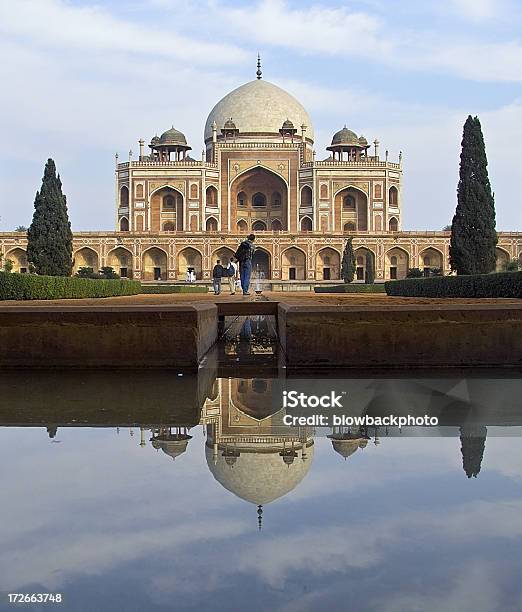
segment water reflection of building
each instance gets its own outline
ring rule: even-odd
[[[172,427],[161,427],[153,430],[151,441],[153,448],[160,450],[160,449],[174,460],[186,451],[188,442],[192,437],[188,433],[189,428],[185,427]],[[142,446],[143,444],[143,436],[142,438]]]
[[[257,506],[259,527],[261,528],[263,506],[282,497],[294,489],[308,472],[313,458],[313,430],[308,427],[290,427],[283,424],[284,411],[273,408],[271,398],[271,379],[223,379],[218,382],[219,387],[203,408],[202,422],[206,430],[205,452],[208,466],[215,479],[225,488],[240,498]]]
[[[366,447],[370,438],[367,434],[359,429],[355,431],[345,427],[333,427],[332,433],[328,437],[332,442],[333,450],[343,457],[345,460],[358,450]],[[377,444],[378,440],[376,435],[375,442]]]

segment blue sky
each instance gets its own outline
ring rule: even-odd
[[[518,186],[522,129],[522,4],[515,0],[380,1],[328,2],[261,0],[257,2],[152,0],[105,2],[50,0],[22,0],[0,4],[0,51],[4,60],[0,66],[3,94],[0,98],[3,144],[0,154],[0,231],[30,223],[35,192],[39,187],[46,158],[52,156],[61,173],[73,227],[77,230],[114,229],[114,151],[124,160],[129,150],[138,151],[138,138],[148,139],[173,125],[185,133],[197,159],[203,147],[203,128],[208,112],[225,93],[254,77],[257,51],[262,53],[264,77],[290,91],[305,105],[315,123],[317,159],[322,159],[333,133],[345,125],[372,140],[377,137],[394,160],[402,149],[404,156],[404,229],[439,229],[451,220],[454,208],[462,124],[468,114],[478,115],[482,121],[490,166],[490,176],[496,196],[498,229],[522,231],[522,200]]]

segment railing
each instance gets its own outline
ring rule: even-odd
[[[383,168],[400,169],[402,164],[386,161],[377,161],[373,160],[361,161],[347,161],[329,160],[317,161],[304,162],[300,165],[304,168],[342,167],[345,168],[359,168],[363,167],[374,168],[378,167]]]
[[[179,161],[135,161],[119,163],[117,166],[118,170],[128,169],[130,167],[134,168],[141,167],[168,167],[172,168],[174,167],[178,168],[183,167],[197,167],[218,168],[216,163],[197,160],[192,161],[188,160],[181,160]]]

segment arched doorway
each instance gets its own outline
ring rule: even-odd
[[[122,186],[120,190],[120,207],[123,208],[128,208],[129,204],[129,190],[127,186]]]
[[[306,185],[301,189],[300,200],[300,208],[312,208],[313,204],[313,193],[311,187]]]
[[[128,232],[129,230],[129,222],[128,218],[124,217],[123,216],[120,220],[120,231],[123,232]]]
[[[229,262],[232,257],[234,257],[235,252],[231,249],[227,247],[221,247],[215,251],[212,255],[211,263],[211,267],[215,266],[217,260],[219,259],[222,265],[226,266]]]
[[[392,185],[389,190],[389,206],[393,208],[397,208],[398,206],[398,191],[396,187]]]
[[[391,217],[389,221],[389,231],[392,232],[397,232],[398,230],[398,221],[395,217]]]
[[[270,254],[262,248],[256,248],[254,254],[252,261],[252,270],[253,278],[257,278],[257,274],[261,278],[266,279],[270,279],[271,277]]]
[[[313,227],[311,218],[307,216],[301,219],[301,231],[305,232],[309,232],[312,231],[312,227]]]
[[[507,264],[510,260],[509,254],[501,248],[496,247],[495,251],[496,257],[496,268],[495,268],[497,272],[504,271],[506,268]]]
[[[271,230],[274,231],[282,231],[282,225],[280,220],[278,219],[274,219],[271,224]]]
[[[368,254],[370,254],[374,263],[375,261],[375,256],[372,251],[364,247],[360,247],[354,251],[356,267],[355,279],[359,281],[365,281],[367,276],[367,272]]]
[[[246,171],[233,180],[231,186],[230,197],[232,217],[232,223],[239,223],[239,218],[244,219],[249,226],[266,212],[268,218],[277,216],[281,220],[283,231],[286,227],[287,218],[288,188],[283,178],[271,170],[258,166]],[[260,211],[264,211],[261,216]]]
[[[15,248],[7,253],[4,258],[3,263],[8,260],[12,262],[13,266],[12,271],[20,273],[27,273],[29,269],[26,251],[20,248]]]
[[[188,247],[179,252],[178,258],[178,280],[186,280],[187,269],[191,268],[195,272],[197,280],[202,278],[202,257],[200,252],[193,248]]]
[[[208,186],[206,190],[206,206],[209,207],[213,208],[217,207],[218,203],[218,193],[216,187],[212,186]]]
[[[436,270],[440,270],[442,274],[444,270],[443,261],[443,257],[441,252],[435,249],[430,247],[422,251],[419,256],[419,266],[427,275]]]
[[[252,225],[252,230],[256,232],[262,231],[266,231],[267,227],[265,222],[260,220],[256,220]]]
[[[131,252],[125,248],[121,247],[117,247],[117,248],[109,252],[107,256],[107,265],[111,267],[123,278],[133,278],[133,256]]]
[[[245,233],[248,231],[248,227],[246,221],[242,219],[237,222],[237,231],[241,233]]]
[[[167,254],[162,250],[156,247],[152,247],[145,251],[143,255],[143,276],[144,280],[167,280]]]
[[[306,280],[306,257],[304,252],[294,246],[284,251],[281,257],[282,279],[285,280]]]
[[[211,217],[207,219],[206,224],[206,230],[210,232],[217,232],[218,230],[218,224],[217,220],[213,217]]]
[[[353,231],[368,231],[368,200],[366,194],[362,191],[353,187],[348,187],[338,192],[335,196],[336,226],[344,228],[349,224],[353,224],[355,229]]]
[[[74,255],[74,260],[73,271],[76,272],[81,268],[91,268],[94,272],[98,272],[99,268],[99,258],[97,253],[92,249],[88,247],[83,247],[78,250]]]
[[[164,221],[169,221],[173,222],[177,231],[183,231],[184,227],[184,198],[182,193],[170,187],[163,187],[151,195],[151,207],[150,211],[151,217],[151,227],[152,231],[159,231]]]
[[[327,247],[319,251],[316,256],[316,280],[338,280],[340,277],[340,256],[338,252],[331,248]]]
[[[408,253],[400,248],[396,247],[386,253],[385,262],[386,260],[385,278],[391,280],[400,279],[406,278],[409,266],[409,257]]]
[[[169,221],[170,222],[165,222],[163,225],[163,231],[165,231],[170,232],[175,231],[175,226],[173,222]]]

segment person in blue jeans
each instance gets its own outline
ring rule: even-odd
[[[218,259],[213,269],[212,275],[213,279],[213,286],[215,295],[219,295],[221,292],[221,282],[224,275],[224,269],[219,259]]]
[[[255,249],[254,244],[255,236],[254,234],[250,234],[245,241],[242,242],[236,252],[236,258],[239,262],[241,287],[242,287],[243,295],[250,295],[249,291],[252,269],[252,260]]]

